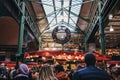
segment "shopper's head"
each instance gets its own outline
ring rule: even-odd
[[[116,64],[112,64],[108,67],[111,69],[114,67],[116,67]]]
[[[118,69],[116,66],[116,64],[112,64],[109,66],[111,73],[115,73],[116,74],[117,73],[117,69]]]
[[[55,67],[55,71],[59,72],[64,71],[64,70],[63,66],[59,64],[60,65],[56,65]]]
[[[39,80],[54,80],[52,79],[56,77],[54,76],[53,67],[51,65],[46,64],[40,68],[39,73]],[[54,79],[55,80],[57,79]]]
[[[3,69],[7,66],[6,65],[5,63],[1,63],[0,66],[0,68],[4,68]]]
[[[29,69],[27,65],[25,64],[20,64],[19,66],[19,70],[21,74],[23,74],[28,75],[29,73]]]
[[[96,59],[94,55],[93,56],[93,52],[88,52],[87,54],[86,52],[85,58],[85,62],[87,65],[87,66],[91,65],[95,65],[96,61]]]

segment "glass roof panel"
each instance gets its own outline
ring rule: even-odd
[[[42,3],[45,3],[46,5],[43,4],[44,9],[47,15],[48,14],[54,11],[53,6],[51,4],[52,4],[52,1],[50,1],[48,0],[47,2],[46,0],[41,0],[44,1]],[[49,6],[50,4],[51,6]],[[49,2],[49,4],[48,3]],[[48,5],[47,4],[48,4]]]
[[[55,0],[54,0],[55,1],[55,5],[56,9],[62,8],[61,7],[61,1]]]
[[[43,8],[44,8],[47,19],[49,23],[49,26],[50,28],[54,26],[52,25],[60,24],[58,23],[64,22],[73,26],[76,27],[76,25],[80,11],[82,2],[84,0],[41,0],[43,4]]]
[[[64,5],[63,6],[67,8],[68,10],[70,6],[69,3],[70,5],[70,0],[65,0],[64,3]]]
[[[73,0],[72,3],[71,11],[75,13],[77,15],[79,15],[81,7],[81,4],[82,0],[81,1],[80,3],[80,0],[79,1],[77,0]],[[77,23],[78,17],[74,16],[71,14],[70,15],[70,24],[73,23],[75,24],[72,26],[76,26],[75,22],[76,23]]]

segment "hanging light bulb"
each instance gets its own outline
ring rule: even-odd
[[[114,17],[113,16],[112,14],[109,14],[109,18],[110,20]]]
[[[114,31],[113,27],[111,25],[109,30],[110,32]]]

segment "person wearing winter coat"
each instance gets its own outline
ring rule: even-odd
[[[87,54],[86,52],[85,59],[86,67],[79,70],[74,74],[74,80],[110,80],[110,77],[107,73],[107,72],[103,70],[98,68],[95,66],[96,60],[95,55],[94,57],[93,52],[88,52]]]
[[[20,64],[19,66],[17,75],[12,79],[14,80],[29,80],[29,70],[27,65],[25,64]]]

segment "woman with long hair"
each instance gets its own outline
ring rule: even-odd
[[[39,80],[58,80],[55,76],[53,71],[53,67],[47,64],[48,65],[45,65],[40,68],[39,75]]]

